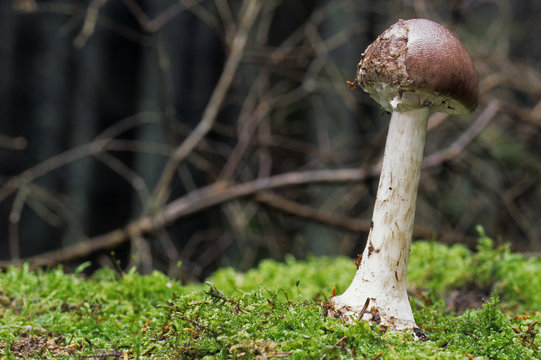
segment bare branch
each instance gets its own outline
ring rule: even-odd
[[[149,112],[142,112],[126,118],[118,122],[98,135],[94,141],[70,149],[66,151],[51,157],[38,164],[27,169],[18,175],[10,178],[0,188],[0,202],[4,200],[19,189],[24,185],[29,183],[52,171],[86,157],[95,155],[106,150],[112,150],[133,151],[154,153],[167,156],[171,153],[167,145],[160,144],[144,143],[136,141],[120,140],[113,140],[112,138],[119,135],[128,130],[143,124],[159,123],[155,117],[159,113]]]
[[[154,191],[153,202],[154,200],[153,209],[159,209],[167,200],[170,185],[178,165],[186,158],[211,129],[219,112],[220,108],[232,82],[238,67],[241,61],[244,48],[246,44],[249,30],[258,15],[261,4],[259,1],[246,0],[243,4],[243,15],[231,47],[231,52],[226,62],[221,76],[214,90],[200,122],[194,130],[174,152],[165,167],[158,183]]]
[[[98,17],[100,8],[109,0],[92,0],[87,9],[86,15],[84,21],[83,26],[80,32],[74,40],[74,45],[78,48],[82,48],[86,43],[89,38],[93,35]]]

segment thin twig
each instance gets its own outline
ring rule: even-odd
[[[431,167],[437,164],[440,164],[455,157],[464,150],[464,149],[490,122],[498,112],[500,107],[498,100],[492,100],[485,108],[470,127],[459,136],[450,146],[445,149],[441,150],[426,157],[423,162],[423,167]]]
[[[201,5],[202,0],[178,0],[180,4],[181,4],[187,9],[193,13],[199,20],[215,31],[217,35],[221,37],[221,30],[219,26],[219,22],[217,17],[205,7]]]
[[[124,4],[143,28],[145,31],[150,32],[152,31],[150,24],[150,20],[147,14],[145,13],[137,2],[133,0],[122,0]]]
[[[20,220],[22,211],[26,202],[28,196],[30,192],[27,186],[23,186],[25,187],[20,188],[17,194],[13,203],[11,211],[9,215],[9,242],[10,254],[12,259],[19,259],[20,257],[19,227]]]
[[[110,139],[104,139],[91,142],[71,149],[67,151],[51,157],[40,163],[24,171],[20,174],[11,178],[0,187],[0,202],[2,201],[19,189],[23,185],[32,181],[58,168],[71,163],[100,151],[103,151],[103,148]]]
[[[261,102],[253,109],[254,104],[250,104],[248,101],[252,96],[247,96],[247,111],[243,110],[241,116],[239,116],[238,135],[238,140],[236,145],[223,168],[219,178],[222,179],[226,179],[230,177],[238,166],[251,141],[254,134],[260,122],[269,112],[270,105],[266,102]],[[255,91],[253,93],[257,94]]]
[[[107,152],[97,152],[94,156],[113,171],[128,182],[132,187],[138,195],[142,205],[144,206],[147,202],[149,198],[150,194],[149,190],[145,183],[144,179],[118,159]]]
[[[82,28],[79,34],[75,37],[74,41],[74,45],[78,48],[82,48],[86,43],[89,38],[93,35],[98,17],[100,8],[109,0],[92,0],[88,6],[86,14]]]

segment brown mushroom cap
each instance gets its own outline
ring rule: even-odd
[[[358,66],[357,81],[361,88],[367,92],[388,111],[406,111],[427,106],[433,111],[455,114],[466,114],[475,110],[478,103],[479,89],[476,73],[471,58],[463,45],[449,30],[435,22],[424,19],[412,19],[410,20],[400,20],[382,33],[365,51]]]

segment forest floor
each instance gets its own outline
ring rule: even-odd
[[[5,359],[247,359],[512,359],[541,359],[540,339],[536,336],[541,318],[541,260],[511,253],[505,245],[497,246],[480,230],[479,248],[473,252],[460,245],[446,246],[433,241],[418,241],[413,243],[408,272],[408,288],[416,322],[428,337],[425,341],[415,341],[410,332],[395,332],[363,322],[349,325],[325,315],[325,303],[334,290],[339,294],[348,286],[355,271],[354,261],[344,258],[310,258],[301,262],[289,257],[282,263],[265,259],[256,269],[241,274],[230,269],[219,270],[203,284],[183,285],[158,272],[143,276],[134,271],[123,273],[104,268],[88,278],[82,275],[84,264],[73,274],[66,274],[61,268],[33,271],[27,266],[6,269],[0,276],[0,358]]]

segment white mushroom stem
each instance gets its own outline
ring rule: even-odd
[[[415,215],[417,191],[420,177],[425,141],[429,108],[425,107],[405,112],[393,111],[391,119],[384,153],[380,178],[370,231],[360,264],[351,285],[343,294],[330,299],[331,311],[345,320],[366,320],[380,323],[393,329],[399,330],[416,328],[406,289],[406,275]]]

